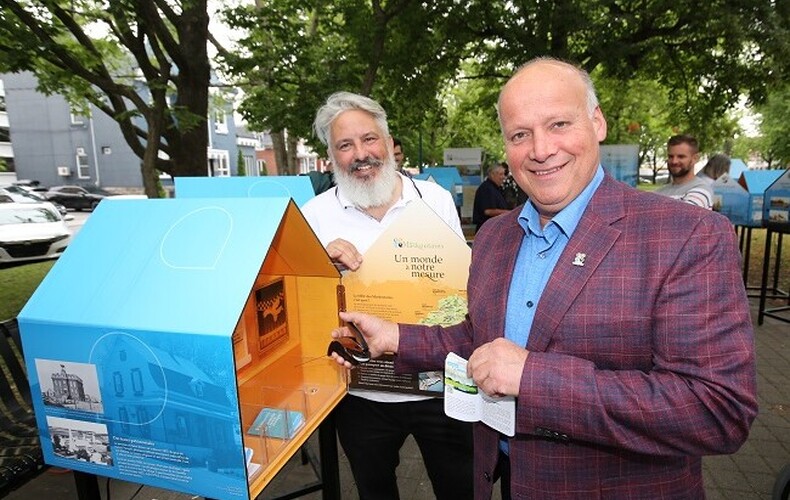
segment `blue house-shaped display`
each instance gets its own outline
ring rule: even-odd
[[[308,176],[275,176],[271,177],[178,177],[174,179],[176,198],[265,197],[290,197],[295,201],[298,207],[302,207],[305,203],[314,197],[314,192]]]
[[[749,197],[749,207],[748,209],[749,217],[747,225],[755,227],[759,227],[763,225],[764,215],[764,199],[766,190],[777,180],[782,173],[782,170],[745,170],[737,182],[747,190]]]
[[[777,226],[790,227],[790,170],[780,171],[780,174],[765,191],[763,217],[767,224]]]
[[[746,226],[751,225],[750,214],[749,210],[750,206],[750,198],[749,194],[736,178],[732,178],[728,174],[724,174],[717,180],[713,183],[712,187],[714,195],[713,200],[713,209],[725,215],[733,224]]]
[[[339,274],[292,200],[285,198],[164,199],[103,201],[21,311],[19,321],[39,431],[47,464],[217,499],[254,498],[347,392],[342,370],[325,356],[329,330],[337,325]],[[293,434],[279,437],[264,431],[250,432],[251,423],[263,412],[300,417]],[[252,465],[245,465],[245,448],[252,453]]]
[[[451,193],[457,207],[461,206],[463,202],[463,180],[457,168],[453,167],[427,167],[423,169],[422,174],[426,174],[430,177],[432,177],[435,182],[443,187]]]

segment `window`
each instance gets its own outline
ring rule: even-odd
[[[317,170],[317,157],[302,157],[298,159],[299,163],[300,173],[306,173]]]
[[[228,128],[226,118],[224,111],[217,111],[215,114],[215,132],[221,134],[228,134]]]
[[[124,389],[123,385],[123,381],[120,372],[116,371],[117,372],[113,372],[113,384],[116,396],[119,397],[123,396]]]
[[[268,173],[265,160],[256,160],[258,176],[259,175],[267,175]]]
[[[209,170],[208,175],[211,177],[225,177],[230,176],[230,167],[229,154],[227,150],[209,150],[208,157]]]
[[[70,123],[73,125],[84,125],[84,121],[85,117],[78,113],[73,109],[70,112]]]
[[[125,433],[129,433],[130,427],[128,422],[129,422],[128,412],[127,412],[126,408],[120,408],[119,411],[119,418],[121,422],[121,425],[122,429]]]
[[[0,126],[0,142],[10,142],[10,135],[9,128]]]
[[[131,371],[132,387],[135,395],[138,396],[143,395],[143,389],[144,391],[143,383],[143,379],[141,371],[139,368],[133,368]]]
[[[90,178],[90,166],[88,162],[88,158],[84,151],[84,148],[78,148],[76,158],[78,178],[83,179]]]
[[[150,419],[146,408],[140,405],[137,410],[137,418],[140,425],[140,432],[141,436],[146,437],[150,437]]]
[[[186,418],[182,415],[178,415],[176,418],[177,434],[183,438],[189,438],[189,430]]]
[[[255,166],[255,161],[253,156],[244,155],[243,158],[245,170],[247,173],[247,175],[253,175],[254,170],[253,169],[254,164]]]

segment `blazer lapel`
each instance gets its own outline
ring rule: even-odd
[[[592,198],[567,246],[561,255],[540,299],[529,338],[527,349],[541,352],[545,350],[562,319],[582,289],[619,237],[620,231],[611,224],[624,216],[623,187],[607,174]]]

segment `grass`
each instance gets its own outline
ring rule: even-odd
[[[750,257],[749,262],[748,285],[751,287],[759,287],[762,276],[763,268],[763,260],[765,248],[766,229],[752,229]],[[786,292],[790,291],[790,245],[784,244],[790,240],[790,233],[783,236],[783,246],[780,260],[777,287],[781,291]],[[773,286],[773,277],[775,268],[778,243],[778,236],[774,234],[771,251],[771,261],[769,265],[768,285],[769,289]],[[769,300],[769,303],[788,303],[787,299],[776,299],[774,300]],[[759,292],[750,290],[749,294],[756,294]]]
[[[6,268],[0,268],[0,321],[11,319],[17,316],[19,312],[53,265],[55,261],[44,261],[46,262],[35,263]]]

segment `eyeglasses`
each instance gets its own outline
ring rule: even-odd
[[[361,363],[366,363],[371,359],[368,345],[358,327],[352,322],[348,322],[346,326],[354,333],[355,337],[341,337],[330,342],[327,353],[330,357],[332,353],[336,353],[344,359],[353,365],[357,365]]]

